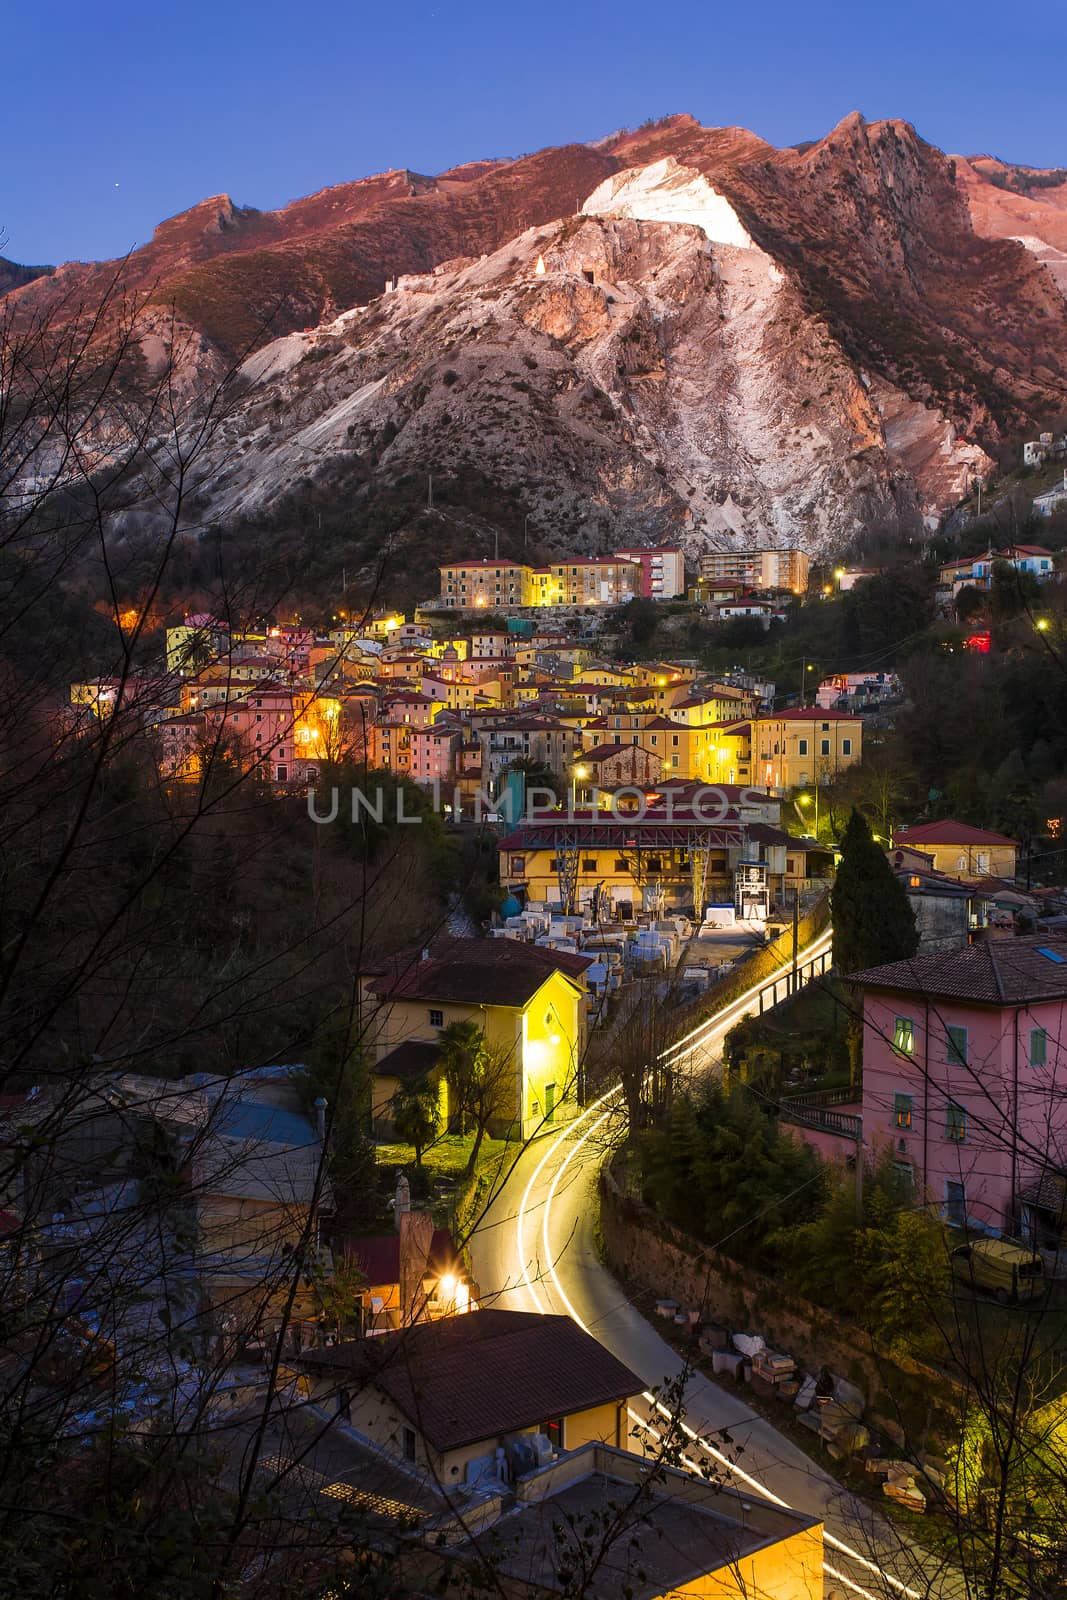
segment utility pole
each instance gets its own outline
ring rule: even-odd
[[[494,560],[499,560],[499,529],[494,530]]]

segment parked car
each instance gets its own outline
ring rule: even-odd
[[[1041,1257],[1027,1246],[1002,1239],[980,1239],[953,1249],[951,1257],[952,1275],[975,1288],[990,1293],[1002,1304],[1031,1299],[1042,1291],[1044,1284],[1044,1265]]]

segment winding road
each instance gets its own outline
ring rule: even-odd
[[[654,1430],[664,1415],[654,1392],[681,1375],[683,1360],[636,1308],[601,1261],[596,1246],[598,1170],[622,1125],[619,1089],[612,1089],[559,1131],[528,1146],[491,1195],[470,1243],[474,1273],[485,1299],[505,1308],[569,1315],[637,1373],[648,1388],[631,1413],[632,1422]],[[896,1526],[848,1493],[800,1449],[746,1404],[742,1397],[693,1372],[685,1387],[684,1430],[692,1442],[692,1467],[711,1456],[738,1488],[821,1518],[825,1526],[825,1596],[860,1595],[876,1600],[961,1600],[963,1579],[904,1539]],[[687,1068],[707,1070],[718,1061],[724,1035],[745,1013],[782,996],[780,975],[752,988],[672,1047],[669,1058]],[[802,952],[801,978],[828,965],[831,934],[827,930]]]

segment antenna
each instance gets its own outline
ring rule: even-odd
[[[494,560],[499,560],[499,529],[494,530]]]

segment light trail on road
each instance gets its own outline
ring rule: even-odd
[[[550,1182],[545,1198],[541,1234],[547,1275],[568,1315],[587,1333],[592,1332],[573,1305],[558,1276],[550,1238],[551,1210],[559,1184],[572,1162],[610,1118],[623,1089],[621,1083],[613,1086],[579,1114],[554,1140],[535,1167],[526,1186],[516,1216],[516,1245],[519,1268],[528,1292],[539,1313],[546,1310],[531,1276],[525,1247],[526,1221],[532,1192],[549,1162],[569,1140],[574,1142]],[[690,1054],[720,1032],[724,1033],[760,993],[775,986],[781,978],[773,978],[755,986],[665,1052],[660,1059],[677,1054],[683,1046],[690,1044]],[[716,1446],[678,1418],[682,1432],[740,1482],[766,1500],[790,1511],[788,1503],[723,1454]],[[824,1522],[824,1541],[841,1555],[875,1575],[906,1600],[924,1600],[923,1595],[826,1530]],[[823,1571],[865,1600],[878,1598],[824,1560]],[[833,936],[829,929],[802,952],[805,962],[829,946]],[[641,1395],[651,1409],[668,1418],[672,1415],[650,1390]],[[662,1437],[649,1421],[628,1409],[632,1422],[657,1437]],[[683,1457],[683,1463],[696,1475],[700,1475],[698,1466]],[[579,1125],[594,1117],[578,1138],[574,1138]],[[707,1037],[694,1047],[690,1042],[701,1033]]]

